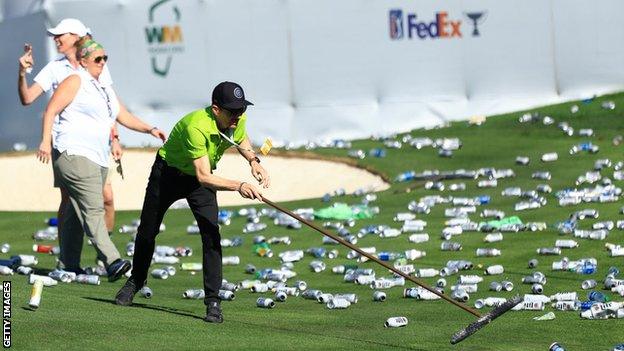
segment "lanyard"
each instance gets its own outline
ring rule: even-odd
[[[95,81],[92,78],[91,82],[99,93],[104,99],[107,105],[109,116],[112,120],[113,118],[111,103],[110,98],[108,94],[103,86],[98,87],[98,86]]]
[[[242,147],[238,144],[230,137],[225,134],[219,130],[218,129],[219,134],[228,142],[233,146],[240,150],[245,151],[251,152],[255,154],[255,151],[251,149],[244,148]]]

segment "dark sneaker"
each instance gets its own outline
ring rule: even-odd
[[[128,306],[132,304],[133,297],[138,291],[137,287],[133,279],[129,278],[122,288],[117,292],[115,299],[116,304],[123,306]]]
[[[118,259],[111,263],[107,269],[108,277],[108,281],[113,282],[121,278],[126,272],[130,270],[132,264],[127,260]]]
[[[206,316],[203,320],[210,323],[222,323],[223,321],[223,316],[221,308],[220,303],[219,301],[213,301],[208,304],[207,309]]]

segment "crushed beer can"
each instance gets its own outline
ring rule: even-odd
[[[373,292],[373,301],[380,302],[384,302],[386,299],[386,293],[381,291],[377,291]]]
[[[507,301],[507,299],[499,297],[488,297],[484,299],[479,299],[475,301],[475,308],[480,309],[484,307],[494,307],[498,306]]]
[[[343,298],[337,298],[335,297],[326,302],[326,307],[329,309],[344,309],[348,308],[351,304],[352,303],[348,300]]]
[[[202,299],[205,297],[205,293],[203,289],[188,289],[183,293],[183,297],[187,299]]]
[[[90,285],[100,285],[100,276],[96,275],[95,275],[80,274],[76,276],[75,282],[78,283]]]
[[[261,297],[256,300],[256,306],[262,308],[266,308],[271,309],[275,307],[275,303],[272,299],[268,298]]]
[[[169,276],[169,274],[167,270],[165,269],[155,269],[151,271],[151,276],[158,279],[167,279]]]
[[[405,317],[389,317],[384,324],[384,327],[388,328],[391,327],[393,328],[398,327],[405,327],[408,323],[408,319]]]
[[[240,258],[237,256],[223,256],[222,259],[222,264],[225,265],[236,265],[240,264]]]
[[[139,294],[145,298],[148,299],[152,297],[153,295],[152,289],[147,286],[143,286],[139,291]]]
[[[219,290],[218,295],[219,299],[223,301],[231,301],[235,299],[235,295],[233,291],[227,290]]]
[[[40,280],[43,282],[44,286],[54,286],[59,285],[57,281],[47,276],[43,276],[34,274],[30,274],[28,277],[29,284],[34,284],[36,280]]]

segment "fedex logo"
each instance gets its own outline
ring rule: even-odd
[[[463,38],[462,28],[463,20],[450,18],[448,12],[444,11],[436,12],[433,20],[429,21],[420,21],[416,13],[407,13],[404,18],[403,9],[391,9],[389,12],[389,26],[390,38],[394,40],[398,40],[405,37],[412,39],[417,37],[423,40],[428,38],[435,39],[442,39]],[[468,12],[464,14],[468,20],[468,25],[472,27],[471,36],[476,37],[480,36],[479,26],[485,19],[485,12]]]

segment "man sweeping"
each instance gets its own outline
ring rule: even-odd
[[[222,82],[214,88],[212,96],[212,105],[203,109],[192,112],[181,119],[174,127],[169,138],[158,152],[150,174],[141,215],[141,219],[136,238],[132,275],[116,295],[116,304],[126,306],[131,305],[134,295],[145,285],[149,268],[155,248],[155,238],[159,231],[159,227],[168,208],[178,199],[186,198],[200,229],[202,243],[203,265],[203,274],[205,297],[204,302],[207,307],[205,321],[215,323],[224,322],[218,294],[222,281],[222,254],[218,221],[218,208],[216,190],[238,191],[242,197],[252,199],[261,199],[261,194],[255,186],[246,182],[219,177],[212,173],[226,149],[234,145],[249,164],[252,174],[262,187],[267,188],[270,184],[269,175],[260,164],[260,160],[253,151],[246,130],[246,107],[253,104],[245,99],[244,91],[240,85],[232,82]]]

